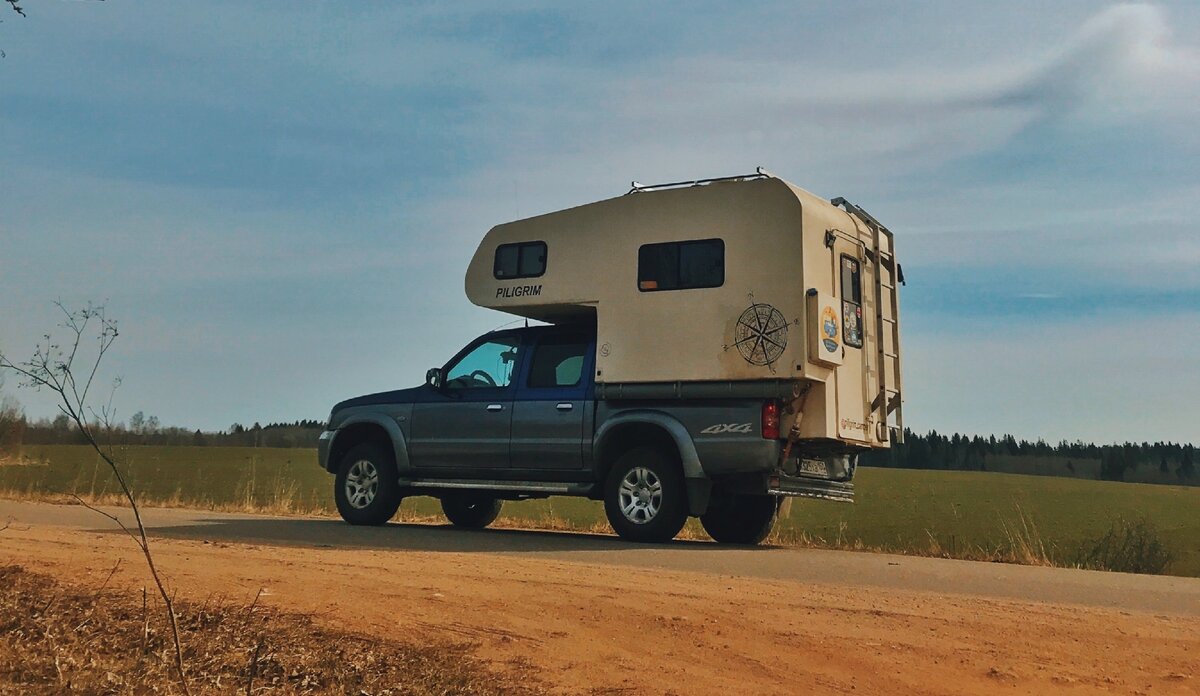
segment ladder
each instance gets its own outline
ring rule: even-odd
[[[868,254],[876,267],[874,275],[875,297],[875,336],[878,392],[869,405],[879,429],[878,436],[882,441],[889,437],[893,443],[903,443],[904,432],[902,400],[898,294],[900,272],[895,253],[893,233],[859,206],[839,197],[831,200],[832,204],[860,218],[872,232],[872,244]],[[888,271],[888,279],[884,279],[884,270]],[[885,305],[890,311],[890,317],[884,310]],[[892,377],[889,381],[889,366]]]

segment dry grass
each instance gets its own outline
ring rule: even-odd
[[[778,524],[765,541],[769,545],[786,547],[843,550],[1053,567],[1084,568],[1125,572],[1163,573],[1175,559],[1160,539],[1156,528],[1144,520],[1131,521],[1116,520],[1108,532],[1064,550],[1046,539],[1031,516],[1017,504],[1012,515],[997,515],[995,524],[1001,531],[1000,540],[988,546],[958,540],[954,534],[942,539],[926,528],[924,543],[912,543],[902,547],[870,544],[851,534],[845,522],[840,523],[835,535],[825,536]],[[259,503],[251,491],[234,503],[215,503],[203,505],[203,509],[221,512],[335,518],[337,513],[325,506],[302,506],[293,483],[267,489],[266,503]],[[502,515],[492,526],[497,528],[539,530],[611,535],[612,531],[605,519],[581,522],[558,515],[552,509],[536,517]],[[22,491],[0,490],[0,498],[74,504],[78,502],[73,495],[47,493],[32,488]],[[442,515],[401,508],[394,521],[418,524],[446,524]],[[83,493],[78,498],[92,505],[123,506],[125,501],[119,495]],[[152,500],[148,506],[172,508],[197,508],[196,503],[177,493],[169,498]],[[697,520],[691,519],[678,535],[679,539],[704,541],[709,539]],[[785,501],[780,516],[786,516],[791,501]]]
[[[286,613],[254,604],[248,606],[210,600],[200,603],[181,600],[176,602],[192,693],[201,694],[490,694],[541,693],[541,688],[524,667],[514,666],[500,674],[472,655],[469,645],[404,643],[331,630],[316,625],[310,617]],[[180,691],[172,669],[172,651],[164,617],[147,603],[142,591],[74,587],[12,565],[0,569],[0,694],[171,694]]]

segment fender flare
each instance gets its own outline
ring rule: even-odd
[[[696,450],[692,437],[684,425],[674,417],[660,411],[645,409],[637,409],[623,412],[605,421],[595,435],[593,449],[598,460],[603,455],[608,435],[615,429],[623,425],[634,424],[647,424],[659,427],[669,435],[676,445],[685,477],[691,479],[707,479]]]
[[[609,433],[620,426],[630,424],[645,424],[657,426],[667,433],[676,445],[684,475],[690,516],[701,516],[707,511],[712,492],[712,483],[703,469],[690,433],[682,423],[674,417],[663,412],[646,409],[639,409],[623,412],[606,420],[597,432],[593,441],[593,450],[596,460],[602,458]]]
[[[330,444],[330,452],[337,444],[338,439],[347,428],[357,425],[368,424],[378,426],[386,432],[391,442],[397,470],[402,476],[412,470],[407,450],[406,440],[402,431],[396,421],[383,415],[375,413],[362,413],[352,415],[340,424]],[[330,467],[336,466],[331,457]]]

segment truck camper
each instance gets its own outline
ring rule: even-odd
[[[898,289],[903,280],[891,232],[863,209],[841,198],[824,200],[760,169],[750,175],[646,186],[635,183],[625,195],[493,227],[483,238],[466,271],[465,294],[477,305],[549,324],[480,336],[444,366],[431,369],[424,387],[352,399],[336,406],[321,445],[322,464],[338,476],[334,493],[348,522],[376,523],[391,516],[403,495],[437,495],[452,522],[481,527],[493,520],[502,500],[574,494],[604,500],[609,520],[620,536],[646,542],[672,538],[693,514],[718,542],[757,543],[770,531],[782,495],[851,501],[858,454],[899,441],[903,434]],[[354,448],[374,442],[373,461]]]

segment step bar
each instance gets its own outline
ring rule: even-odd
[[[772,495],[792,497],[815,498],[851,503],[854,501],[854,484],[849,482],[842,482],[781,474],[772,474],[768,481],[768,493]]]

